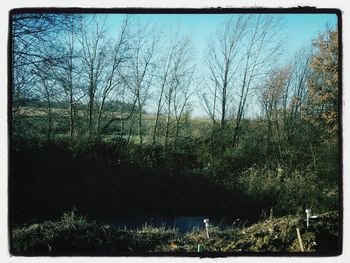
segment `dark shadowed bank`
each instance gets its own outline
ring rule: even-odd
[[[112,218],[120,214],[161,213],[165,215],[233,215],[240,218],[256,220],[262,211],[247,195],[237,188],[231,189],[211,176],[212,172],[205,173],[202,169],[195,152],[196,141],[189,141],[192,151],[184,148],[180,151],[157,149],[146,147],[141,148],[137,145],[127,144],[122,140],[114,142],[104,142],[97,139],[88,142],[70,146],[62,142],[54,143],[37,142],[33,140],[29,143],[20,142],[13,152],[13,172],[11,197],[12,203],[12,215],[13,223],[18,224],[37,219],[41,220],[58,218],[63,212],[76,206],[82,214],[87,215],[94,219],[101,219]]]
[[[119,229],[89,221],[82,217],[76,216],[74,211],[64,214],[59,221],[49,221],[39,224],[34,224],[14,229],[12,233],[12,241],[11,252],[15,255],[23,255],[88,254],[129,254],[155,252],[178,253],[197,252],[200,245],[202,252],[208,253],[212,252],[216,253],[229,252],[240,254],[255,252],[268,253],[294,253],[301,252],[301,246],[297,236],[296,228],[300,229],[302,245],[304,252],[312,252],[321,255],[332,255],[340,253],[338,227],[338,212],[325,213],[318,216],[318,219],[307,228],[303,218],[296,216],[286,216],[278,218],[269,218],[246,228],[235,227],[223,228],[209,226],[210,239],[207,238],[205,230],[201,228],[197,228],[185,234],[180,234],[176,228],[158,228],[146,225],[137,229]]]
[[[259,164],[247,157],[242,156],[234,158],[224,156],[217,160],[218,164],[208,167],[204,158],[206,141],[198,139],[187,139],[179,149],[156,148],[125,143],[123,140],[108,142],[98,139],[80,142],[74,145],[67,144],[63,141],[47,143],[33,140],[29,142],[14,140],[12,152],[11,203],[11,222],[14,227],[33,220],[40,221],[57,218],[65,211],[77,206],[80,213],[94,219],[110,219],[122,214],[160,214],[173,216],[188,215],[226,216],[256,222],[262,214],[269,214],[272,209],[275,216],[290,214],[304,214],[305,208],[312,208],[314,212],[321,213],[338,209],[337,190],[327,181],[318,181],[314,170],[286,171],[283,177],[272,167],[267,167],[262,159]]]

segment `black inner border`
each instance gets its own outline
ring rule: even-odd
[[[222,257],[253,256],[264,257],[268,256],[309,257],[321,257],[338,256],[342,254],[343,248],[343,173],[343,125],[342,121],[343,109],[342,103],[343,99],[343,84],[342,80],[343,68],[342,23],[342,10],[333,8],[318,8],[311,6],[300,6],[288,8],[224,8],[220,7],[204,8],[100,8],[59,8],[55,7],[39,8],[20,8],[9,10],[8,39],[8,46],[7,51],[8,61],[7,66],[8,80],[8,110],[7,114],[8,134],[8,243],[10,255],[15,256],[76,256],[139,256],[146,257],[204,257],[213,258]],[[338,77],[339,81],[338,92],[338,139],[339,163],[339,217],[338,222],[339,226],[338,251],[330,253],[310,252],[297,252],[293,253],[279,252],[270,253],[268,252],[202,252],[198,253],[194,252],[177,253],[171,252],[160,253],[152,252],[145,253],[97,252],[61,252],[47,253],[31,252],[18,254],[11,249],[12,239],[11,217],[13,208],[10,197],[13,186],[12,180],[13,176],[13,161],[11,149],[12,145],[12,81],[12,53],[13,49],[12,44],[13,40],[12,31],[12,19],[15,14],[38,13],[61,14],[67,13],[76,14],[162,14],[333,14],[337,15],[338,21],[338,64],[339,68]]]

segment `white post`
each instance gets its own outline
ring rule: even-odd
[[[306,214],[307,228],[309,228],[309,221],[311,213],[311,209],[305,209]]]
[[[203,221],[205,225],[206,229],[206,235],[209,240],[209,233],[208,229],[209,225],[209,219],[204,219]]]

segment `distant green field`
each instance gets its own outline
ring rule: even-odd
[[[26,123],[28,131],[43,137],[47,131],[49,112],[47,108],[42,107],[24,106],[26,107],[21,107],[14,119],[15,122],[19,120]],[[103,138],[107,140],[114,138],[117,135],[124,138],[129,138],[129,140],[135,143],[139,142],[137,117],[137,113],[133,117],[125,121],[114,121],[103,133]],[[180,127],[180,136],[189,136],[198,137],[206,133],[206,129],[210,127],[213,122],[207,118],[191,118],[191,117],[186,120],[181,120]],[[51,108],[54,137],[59,138],[65,137],[69,132],[69,113],[65,108]],[[149,143],[152,139],[153,131],[156,120],[156,116],[153,114],[144,113],[142,116],[142,123],[143,127],[142,134],[144,143]],[[86,131],[87,127],[87,113],[79,109],[76,114],[75,120],[77,128],[80,132]],[[120,112],[112,111],[105,111],[102,116],[101,121],[102,128],[112,118],[120,117],[122,116]],[[167,118],[165,115],[161,115],[159,119],[157,134],[157,137],[161,138],[165,130],[165,123]],[[170,121],[170,134],[174,133],[176,120],[174,116],[171,116]],[[122,122],[124,126],[122,132]],[[130,128],[132,130],[129,137]]]

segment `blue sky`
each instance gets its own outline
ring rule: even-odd
[[[179,27],[183,31],[190,34],[195,47],[196,52],[195,57],[197,65],[203,65],[203,59],[206,52],[209,38],[224,21],[228,15],[226,14],[140,14],[135,15],[143,21],[150,21],[164,29],[174,27]],[[283,56],[281,63],[287,62],[293,58],[295,53],[302,47],[311,45],[312,39],[315,39],[319,33],[325,30],[327,25],[334,28],[338,20],[336,14],[269,14],[273,16],[277,16],[282,19],[283,24],[281,34],[286,38],[284,49]],[[108,15],[108,22],[112,33],[117,33],[125,16],[122,14]],[[197,97],[195,97],[193,107],[193,116],[204,116]]]
[[[207,41],[210,35],[217,29],[227,16],[226,14],[142,14],[136,16],[142,19],[149,20],[160,26],[169,27],[174,27],[179,26],[184,30],[190,33],[200,56],[207,46]],[[325,29],[327,24],[333,27],[336,25],[337,17],[335,14],[272,14],[270,15],[280,17],[284,23],[284,27],[281,32],[286,35],[288,40],[286,44],[286,49],[292,54],[304,45],[308,44],[321,32]],[[124,17],[121,13],[116,15],[109,15],[109,24],[111,28],[119,28]]]

